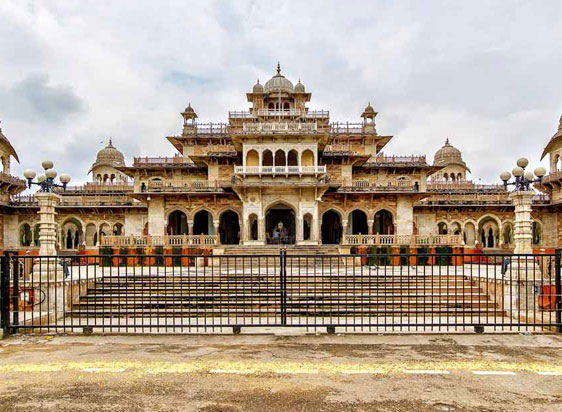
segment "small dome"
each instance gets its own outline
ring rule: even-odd
[[[194,113],[194,109],[191,107],[190,103],[189,103],[184,112],[187,113]],[[111,142],[110,143],[111,145]]]
[[[298,82],[294,87],[294,93],[305,93],[305,86],[301,83],[300,78]]]
[[[293,93],[294,89],[293,84],[281,74],[280,66],[278,63],[277,70],[277,74],[265,83],[264,88],[265,93],[269,93],[281,91],[282,92]]]
[[[112,145],[112,141],[110,138],[109,144],[98,152],[94,166],[102,165],[121,166],[125,166],[124,156],[121,152]]]
[[[256,84],[253,87],[253,93],[263,93],[264,91],[264,87],[260,84],[259,79],[258,79]]]
[[[434,156],[433,166],[445,166],[453,164],[459,165],[469,170],[466,165],[462,158],[462,154],[460,150],[453,146],[449,143],[449,139],[447,139],[444,146],[437,151]]]
[[[375,113],[375,111],[373,107],[371,106],[370,101],[364,111],[365,114],[370,114]]]

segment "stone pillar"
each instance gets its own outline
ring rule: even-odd
[[[348,233],[348,220],[346,219],[344,220],[342,220],[342,235],[341,239],[340,244],[346,244],[346,236]]]
[[[220,237],[219,226],[219,222],[215,221],[213,221],[213,224],[214,234],[216,237],[216,244],[219,245],[220,243]]]
[[[510,199],[512,200],[515,207],[514,240],[515,245],[514,254],[532,254],[532,220],[531,216],[532,204],[532,199],[534,195],[534,191],[515,191],[510,194]]]
[[[50,279],[53,280],[62,280],[64,276],[64,272],[63,268],[60,264],[56,255],[57,231],[55,218],[56,214],[56,208],[62,199],[57,193],[37,192],[35,195],[38,201],[39,207],[39,232],[40,250],[39,255],[45,257],[36,260],[33,269],[32,276],[37,281]],[[39,286],[43,289],[45,285]]]
[[[45,256],[56,256],[56,250],[57,232],[55,219],[56,213],[55,209],[62,199],[58,194],[39,192],[35,194],[39,204],[39,226],[40,255]]]
[[[411,198],[407,196],[398,196],[397,201],[396,222],[395,222],[397,235],[409,235],[413,234],[413,203]]]
[[[193,236],[193,220],[187,220],[188,230],[188,234],[189,236]]]
[[[154,236],[161,236],[165,235],[165,230],[166,224],[164,210],[164,199],[159,197],[153,198],[148,202],[148,225],[149,235]]]
[[[373,232],[374,220],[367,220],[368,228],[368,235],[373,235]]]

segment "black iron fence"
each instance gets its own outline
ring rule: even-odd
[[[448,253],[424,254],[301,255],[295,250],[281,250],[277,255],[82,255],[54,257],[21,256],[7,253],[2,257],[0,287],[2,328],[6,334],[22,332],[79,333],[105,332],[110,333],[179,333],[215,331],[238,332],[244,327],[263,328],[282,326],[306,327],[312,329],[327,328],[328,332],[345,331],[521,331],[562,332],[560,253],[535,255],[455,254]]]

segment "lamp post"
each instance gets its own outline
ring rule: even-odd
[[[64,191],[71,178],[68,174],[61,174],[59,178],[61,184],[54,183],[58,173],[54,168],[53,161],[46,160],[41,163],[45,172],[38,176],[35,171],[28,169],[24,171],[24,176],[27,180],[29,189],[34,185],[41,187],[35,195],[38,201],[40,218],[39,225],[40,256],[45,256],[49,257],[56,256],[56,248],[57,232],[55,219],[56,213],[55,209],[61,200],[60,195],[55,192],[55,188],[62,188]],[[59,265],[51,264],[45,266],[48,272],[54,267]],[[32,181],[37,176],[37,182]]]
[[[538,167],[533,172],[525,170],[529,163],[527,158],[523,157],[517,160],[517,166],[513,168],[511,173],[507,171],[500,174],[500,178],[503,182],[505,189],[512,185],[514,189],[509,196],[512,200],[515,208],[515,218],[514,239],[515,245],[514,254],[532,254],[532,219],[531,215],[532,203],[532,199],[535,193],[531,188],[531,184],[538,182],[540,184],[547,170],[543,167]],[[513,174],[514,181],[510,182],[510,180]]]

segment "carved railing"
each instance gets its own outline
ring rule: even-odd
[[[194,151],[193,153],[196,157],[197,155],[204,156],[217,156],[232,155],[236,155],[237,153],[235,146],[226,144],[227,145],[216,145],[198,146],[194,146]]]
[[[188,159],[182,156],[174,156],[172,157],[135,157],[133,161],[133,166],[140,166],[161,165],[172,165],[192,163]]]
[[[343,240],[345,245],[355,246],[368,245],[391,246],[409,245],[424,246],[446,246],[463,245],[463,239],[462,235],[379,235],[364,235],[360,234],[358,235],[345,235]]]
[[[340,144],[329,144],[331,145],[326,145],[323,151],[324,155],[331,155],[335,153],[343,153],[360,154],[364,154],[364,146],[360,145]]]
[[[210,181],[206,180],[198,180],[194,181],[182,183],[155,181],[150,181],[146,187],[141,186],[141,192],[177,192],[222,191],[221,186],[219,181],[215,180]]]
[[[419,191],[419,185],[417,185],[413,182],[409,180],[392,180],[380,182],[371,182],[367,180],[353,180],[351,181],[345,180],[340,183],[338,191],[345,192],[367,192],[390,191]]]
[[[368,163],[383,164],[426,164],[426,155],[398,156],[377,155],[373,160]]]
[[[431,181],[427,183],[427,187],[428,191],[451,191],[476,190],[485,191],[506,192],[506,190],[502,184],[476,184],[472,181],[449,182],[439,181]]]
[[[235,174],[265,174],[269,175],[282,174],[290,174],[294,175],[305,174],[317,174],[326,173],[326,165],[319,165],[317,166],[235,166]]]
[[[124,235],[125,236],[103,236],[101,243],[102,246],[120,247],[156,247],[160,246],[165,247],[205,246],[217,245],[219,238],[217,235],[174,235],[152,236],[147,236],[143,235],[137,236],[132,235],[128,236]]]
[[[0,182],[5,183],[7,183],[12,185],[25,187],[26,185],[26,181],[17,177],[1,172],[0,173]]]
[[[360,134],[365,132],[364,123],[352,123],[346,122],[344,123],[336,122],[331,124],[330,125],[330,134]]]
[[[266,123],[243,123],[242,133],[313,133],[317,131],[317,123],[283,122],[268,122]]]

